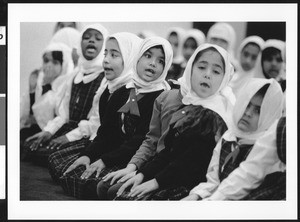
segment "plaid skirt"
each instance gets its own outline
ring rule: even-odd
[[[286,200],[286,173],[284,172],[274,172],[274,173],[267,175],[265,179],[261,185],[257,188],[250,192],[251,193],[244,198],[242,199],[247,200]]]
[[[49,143],[45,144],[37,150],[36,151],[32,151],[31,152],[30,147],[34,141],[34,140],[28,143],[24,144],[24,152],[26,152],[26,156],[25,158],[29,160],[38,165],[47,167],[48,165],[48,159],[51,154],[57,151],[58,150],[51,150],[46,148]],[[65,124],[52,136],[50,141],[49,142],[54,139],[63,135],[64,135],[77,127],[77,124],[74,122],[69,122]],[[68,143],[61,147],[61,149],[64,149],[67,145],[68,147]]]
[[[95,172],[87,179],[82,179],[80,178],[86,169],[85,166],[80,166],[75,169],[64,176],[61,176],[59,179],[60,184],[65,192],[69,195],[81,200],[94,199],[98,199],[97,194],[97,185],[104,176],[111,172],[124,168],[123,164],[122,166],[107,167],[102,170],[98,178],[94,177],[96,176],[96,172]],[[70,166],[75,160],[71,163],[67,165]]]
[[[189,195],[190,190],[188,189],[184,186],[176,186],[166,189],[160,189],[156,191],[151,192],[148,194],[139,198],[137,197],[128,197],[129,191],[125,191],[119,196],[114,199],[115,200],[179,200]]]
[[[62,148],[62,149],[51,154],[48,159],[48,166],[49,172],[53,180],[58,183],[59,179],[71,164],[77,159],[80,154],[91,142],[89,139],[82,139],[77,141],[76,141],[65,144]]]

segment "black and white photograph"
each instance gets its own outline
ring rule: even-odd
[[[297,4],[217,4],[8,4],[7,57],[7,195],[8,203],[7,216],[9,220],[26,219],[215,219],[295,219],[297,214],[297,70]]]

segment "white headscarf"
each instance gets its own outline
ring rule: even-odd
[[[208,108],[216,112],[221,116],[228,126],[232,123],[231,122],[229,114],[231,114],[232,108],[235,102],[235,97],[232,92],[230,87],[227,86],[229,81],[230,76],[233,72],[233,68],[229,60],[228,53],[222,48],[216,45],[212,44],[205,43],[198,47],[193,54],[189,60],[186,67],[182,77],[178,81],[181,87],[180,89],[183,97],[182,102],[186,105],[201,105],[206,108]],[[191,86],[191,81],[192,69],[193,63],[198,53],[208,48],[213,48],[217,50],[220,54],[224,60],[225,64],[225,71],[223,79],[218,90],[212,95],[206,98],[200,98],[193,90]]]
[[[47,46],[43,52],[43,54],[54,51],[61,51],[63,55],[62,70],[59,76],[55,79],[53,81],[51,84],[52,88],[54,91],[59,88],[59,87],[65,83],[62,79],[66,75],[70,75],[74,69],[74,65],[71,54],[71,50],[68,46],[63,43],[57,42],[52,42],[52,40],[48,46]],[[44,76],[44,72],[41,70],[38,77],[36,90],[35,93],[35,100],[36,100],[41,96]]]
[[[270,39],[266,41],[263,47],[262,52],[267,48],[273,47],[274,48],[278,49],[281,53],[282,59],[284,59],[285,55],[285,42],[277,39]],[[261,53],[257,60],[256,66],[254,70],[254,77],[259,78],[266,78],[263,72],[262,65],[262,57]],[[281,78],[285,79],[284,64],[282,64],[282,68],[280,72],[280,73],[276,79],[278,80]]]
[[[238,97],[233,110],[233,123],[232,128],[225,132],[223,138],[228,141],[236,141],[238,137],[240,139],[239,143],[244,144],[253,144],[272,124],[275,120],[281,117],[283,108],[283,94],[280,86],[276,80],[272,79],[266,79],[252,78],[244,88],[243,92]],[[254,132],[245,132],[240,130],[237,126],[239,121],[242,117],[245,111],[247,106],[254,95],[266,84],[270,84],[263,99],[261,106],[259,119],[258,124],[258,129]]]
[[[195,39],[198,48],[201,44],[205,43],[206,39],[205,34],[201,31],[197,29],[190,29],[186,31],[186,33],[183,43],[183,45],[188,38],[192,38]]]
[[[129,88],[137,88],[134,86],[138,86],[137,93],[146,93],[161,90],[169,90],[170,88],[169,84],[165,81],[166,76],[169,69],[172,63],[173,53],[172,47],[168,41],[161,37],[156,36],[144,39],[141,45],[138,53],[134,60],[132,81],[127,84],[126,87]],[[165,57],[165,65],[162,73],[156,80],[149,82],[147,82],[141,79],[137,73],[137,64],[139,60],[146,51],[151,48],[155,46],[158,46],[161,45],[164,51]]]
[[[81,38],[79,43],[77,52],[79,57],[78,64],[78,73],[75,78],[74,81],[75,84],[79,83],[82,81],[85,83],[92,81],[97,78],[99,74],[103,71],[102,63],[104,56],[104,50],[105,46],[104,43],[108,35],[108,32],[106,28],[100,24],[92,24],[85,27],[80,34]],[[96,58],[95,58],[91,60],[86,60],[83,55],[82,52],[81,43],[83,35],[88,29],[93,29],[98,31],[102,34],[103,38],[103,44],[102,48]],[[87,75],[83,76],[85,75],[83,74],[89,74]]]
[[[71,54],[71,49],[63,43],[56,43],[52,42],[44,51],[44,53],[48,52],[57,51],[62,51],[63,55],[63,59],[62,68],[61,74],[51,83],[51,89],[46,93],[42,95],[42,88],[43,84],[44,72],[40,72],[38,77],[36,90],[35,93],[35,102],[32,107],[33,112],[38,125],[41,129],[46,125],[48,121],[54,118],[55,114],[55,108],[57,103],[62,99],[64,90],[63,90],[66,84],[67,80],[72,73],[74,66]]]
[[[239,62],[238,65],[238,69],[236,73],[233,76],[229,84],[230,87],[232,87],[234,93],[237,95],[242,87],[249,81],[249,79],[253,77],[254,75],[254,70],[257,65],[257,63],[259,63],[260,54],[264,44],[264,40],[261,37],[257,36],[249,36],[243,40],[239,47],[237,57]],[[247,44],[249,44],[250,43],[254,43],[258,45],[260,49],[260,51],[258,55],[256,60],[255,65],[251,70],[247,71],[243,70],[240,63],[241,61],[241,59],[240,59],[242,51]]]
[[[121,32],[108,36],[106,43],[109,39],[113,38],[117,40],[122,56],[123,60],[124,68],[120,76],[113,80],[109,80],[105,79],[105,82],[107,82],[108,88],[110,93],[112,93],[117,89],[124,85],[125,85],[130,81],[132,77],[134,60],[142,42],[142,39],[137,36],[137,35],[127,32]]]
[[[80,40],[80,32],[76,29],[70,27],[66,27],[57,31],[54,35],[51,40],[51,42],[60,42],[65,44],[71,48],[71,49],[76,48],[77,50]]]
[[[232,54],[233,57],[234,48],[236,43],[236,33],[232,26],[230,24],[221,22],[219,23],[215,23],[209,30],[207,36],[207,41],[210,42],[211,38],[218,38],[226,40],[228,43],[228,50],[227,48],[228,53]]]
[[[177,34],[178,42],[178,46],[177,53],[173,58],[173,63],[178,64],[182,63],[184,60],[184,58],[182,54],[183,43],[184,43],[186,31],[183,28],[179,27],[171,27],[171,28],[167,30],[167,36],[166,34],[167,40],[172,32]]]

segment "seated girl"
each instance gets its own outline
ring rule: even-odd
[[[234,70],[229,62],[227,52],[220,47],[209,44],[204,44],[198,47],[188,62],[184,73],[182,77],[179,81],[181,86],[180,92],[175,99],[180,99],[182,104],[172,115],[169,125],[169,129],[164,139],[164,148],[151,160],[150,160],[138,169],[135,176],[131,178],[124,183],[118,183],[110,188],[103,189],[103,186],[108,186],[102,180],[98,185],[97,190],[99,198],[103,199],[107,198],[112,199],[117,195],[117,200],[124,199],[152,199],[156,200],[179,199],[184,195],[197,183],[204,180],[206,171],[216,142],[226,129],[230,121],[228,117],[232,106],[233,94],[227,86],[230,74]],[[158,124],[159,119],[153,120],[153,124]],[[115,186],[121,189],[115,189]]]
[[[115,91],[128,83],[131,79],[133,63],[134,58],[138,52],[142,40],[134,34],[125,32],[121,32],[109,36],[106,41],[104,53],[103,65],[105,77],[100,86],[95,97],[94,96],[93,106],[89,114],[90,120],[100,121],[99,126],[96,125],[92,127],[85,127],[90,121],[82,120],[78,125],[78,130],[82,132],[84,136],[82,139],[71,142],[65,145],[63,150],[60,150],[55,152],[49,156],[49,171],[54,181],[58,181],[62,175],[69,166],[67,164],[76,160],[81,151],[83,151],[91,142],[95,138],[97,130],[103,121],[105,111],[109,100]]]
[[[55,150],[60,149],[67,143],[82,139],[85,136],[90,136],[89,128],[96,124],[97,125],[99,121],[91,121],[83,126],[84,130],[77,127],[82,121],[86,121],[88,114],[92,107],[93,99],[97,91],[104,76],[102,65],[103,56],[102,53],[104,50],[103,43],[107,35],[107,31],[101,24],[94,24],[86,27],[81,34],[81,40],[79,48],[80,55],[78,67],[74,71],[74,72],[67,81],[66,88],[63,98],[57,109],[57,116],[48,122],[41,132],[27,139],[27,146],[31,151],[31,159],[35,162],[43,165],[47,165],[47,161],[50,154]]]
[[[71,58],[71,49],[62,43],[51,43],[45,48],[43,55],[43,64],[42,69],[32,73],[29,80],[29,94],[22,96],[21,107],[21,120],[20,143],[21,147],[23,146],[26,139],[31,136],[41,131],[46,125],[48,121],[54,118],[55,112],[55,106],[60,103],[63,93],[64,84],[69,74],[73,71],[74,65]]]
[[[165,79],[168,70],[172,62],[173,53],[170,43],[166,40],[160,37],[151,37],[144,40],[134,61],[132,79],[126,86],[122,87],[113,93],[107,105],[103,118],[103,122],[99,128],[96,137],[93,141],[81,154],[78,159],[69,163],[64,174],[60,179],[62,185],[65,192],[80,199],[88,199],[96,197],[96,184],[102,177],[112,170],[116,170],[125,165],[136,151],[143,141],[148,130],[154,102],[163,90],[170,89]],[[92,192],[88,189],[91,185],[93,187]]]
[[[270,80],[253,78],[245,87],[243,92],[237,100],[233,112],[233,126],[224,134],[214,150],[213,156],[209,165],[206,176],[207,180],[202,182],[191,190],[189,195],[182,200],[235,200],[243,198],[249,192],[248,181],[252,178],[248,177],[248,172],[244,174],[239,174],[237,169],[243,161],[247,160],[247,158],[252,149],[253,145],[258,138],[262,136],[275,120],[281,117],[283,100],[283,94],[278,83],[274,80]],[[247,187],[247,189],[242,188]]]
[[[237,70],[233,76],[233,77],[230,82],[229,85],[232,89],[237,98],[239,93],[243,88],[244,86],[254,75],[254,68],[260,57],[262,48],[264,44],[264,40],[258,36],[249,36],[243,40],[238,50],[238,65]]]

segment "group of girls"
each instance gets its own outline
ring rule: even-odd
[[[110,35],[105,27],[99,24],[87,25],[79,35],[77,48],[78,60],[77,65],[70,73],[65,71],[66,64],[74,62],[71,46],[68,51],[54,46],[46,49],[43,56],[42,80],[37,82],[34,93],[37,99],[30,105],[36,123],[21,130],[21,146],[24,159],[29,160],[48,167],[52,179],[60,185],[67,194],[83,200],[226,200],[255,199],[285,199],[285,161],[273,146],[281,146],[280,150],[285,150],[284,136],[277,138],[277,142],[267,145],[268,155],[261,155],[258,140],[265,135],[272,124],[282,117],[284,109],[284,97],[282,83],[285,79],[283,62],[284,44],[277,40],[270,40],[265,43],[258,37],[246,37],[239,50],[239,64],[233,56],[234,29],[227,23],[216,23],[208,33],[207,40],[200,30],[185,31],[179,28],[170,29],[167,39],[157,36],[153,36],[143,39],[132,33],[122,32]],[[255,166],[259,176],[253,174],[253,161],[262,163]],[[42,92],[38,94],[38,87],[42,87]],[[280,124],[285,123],[285,119],[280,119]],[[54,44],[65,44],[57,40]],[[53,82],[44,80],[51,77]],[[281,62],[281,66],[276,66],[276,62]]]

